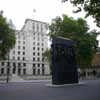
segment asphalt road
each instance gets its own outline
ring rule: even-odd
[[[33,82],[25,83],[16,83],[0,84],[0,100],[100,100],[100,80],[91,80],[87,81],[83,81],[84,83],[80,85],[74,85],[59,87],[51,87],[45,86],[51,82],[42,81],[44,82],[39,82],[31,83]]]

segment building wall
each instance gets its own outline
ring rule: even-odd
[[[29,19],[26,19],[25,23],[23,27],[20,31],[16,31],[16,44],[15,46],[11,51],[9,55],[10,69],[10,74],[13,75],[11,74],[16,74],[21,76],[22,75],[27,76],[29,75],[34,76],[41,75],[39,76],[48,75],[50,74],[49,67],[48,63],[45,60],[44,62],[43,54],[46,50],[48,47],[48,38],[47,36],[48,24],[43,22],[38,21]],[[6,75],[7,71],[7,65],[8,67],[7,62],[9,61],[1,61],[0,66],[0,75],[3,76],[1,75]]]

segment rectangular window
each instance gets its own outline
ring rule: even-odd
[[[22,74],[21,73],[21,69],[19,67],[18,69],[18,75]]]
[[[15,60],[15,56],[13,56],[12,59]]]
[[[37,70],[38,75],[40,75],[40,69]]]
[[[15,62],[14,61],[13,66],[16,66]]]
[[[1,62],[1,64],[3,67],[5,63],[3,62]]]
[[[18,46],[18,49],[20,49],[20,46]]]
[[[34,57],[35,56],[35,52],[33,52]]]
[[[34,67],[37,65],[33,64],[33,68]]]
[[[18,41],[19,45],[21,41]]]
[[[18,51],[18,55],[20,55],[20,51]]]
[[[20,60],[20,57],[17,57],[17,60]]]
[[[36,69],[33,69],[33,75],[37,74],[36,73]]]
[[[23,52],[23,55],[25,55],[25,52]]]
[[[18,66],[21,66],[21,63],[18,63]]]
[[[37,61],[40,61],[40,58],[38,56]]]
[[[23,51],[25,49],[24,45],[23,47]]]
[[[25,57],[23,57],[23,60],[25,60]]]
[[[4,74],[4,68],[1,68],[1,74]]]
[[[26,72],[26,69],[23,69],[23,73],[25,76]]]
[[[23,66],[26,66],[26,63],[23,63]]]
[[[16,67],[13,67],[13,71],[12,69],[13,72],[11,73],[15,74],[16,72]]]
[[[35,50],[35,47],[33,47],[33,50]]]
[[[15,54],[15,51],[13,51],[13,54]]]
[[[35,61],[35,58],[33,56],[33,61]]]
[[[45,73],[45,70],[43,68],[42,70],[42,75],[46,74]]]
[[[40,67],[40,64],[38,64],[38,67]]]
[[[37,53],[38,57],[40,54],[41,53]]]
[[[23,41],[23,44],[25,44],[25,41]]]
[[[38,50],[40,50],[39,46],[37,49]]]

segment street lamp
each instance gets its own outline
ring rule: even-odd
[[[7,54],[8,60],[7,66],[7,70],[6,74],[7,72],[7,77],[6,81],[8,84],[9,80],[9,77],[10,69],[9,56],[9,50],[8,52],[8,56]]]
[[[9,78],[9,52],[8,54],[8,60],[7,71],[7,77],[6,81],[8,84]]]

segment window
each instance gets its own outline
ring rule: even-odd
[[[39,68],[37,72],[38,74],[39,76],[40,74],[40,70]]]
[[[33,31],[35,28],[35,24],[33,22]]]
[[[18,49],[20,49],[20,46],[18,46]]]
[[[10,66],[10,62],[7,62],[7,66]]]
[[[23,48],[24,49],[25,49],[24,45]]]
[[[40,50],[39,46],[37,49],[38,50]]]
[[[20,55],[20,51],[18,51],[18,55]]]
[[[35,42],[33,42],[33,45],[35,45]]]
[[[46,74],[45,73],[45,70],[43,68],[42,70],[42,75]]]
[[[35,47],[33,47],[33,50],[35,50]]]
[[[10,70],[11,69],[7,68],[7,72],[9,75],[10,71]]]
[[[40,58],[37,58],[37,61],[40,61]]]
[[[37,24],[37,31],[39,31],[39,24]]]
[[[16,67],[13,67],[12,73],[15,74],[16,70]]]
[[[38,46],[41,44],[37,43]]]
[[[33,56],[33,61],[35,61],[35,58]]]
[[[42,47],[42,52],[44,50]]]
[[[40,67],[40,64],[38,64],[38,67]]]
[[[23,69],[23,73],[25,76],[26,72],[26,69]]]
[[[42,61],[44,61],[44,58],[42,58]]]
[[[15,56],[13,56],[12,59],[15,60]]]
[[[35,64],[33,64],[33,67],[35,67]]]
[[[18,69],[18,75],[22,74],[21,73],[21,69],[19,67]]]
[[[34,57],[35,56],[35,52],[33,52]]]
[[[15,51],[13,51],[13,54],[15,54]]]
[[[42,68],[44,68],[44,64],[42,64]]]
[[[42,47],[44,45],[42,42]]]
[[[26,66],[26,63],[23,63],[23,66]]]
[[[14,61],[13,66],[16,66],[15,62]]]
[[[1,74],[4,74],[4,68],[1,68]]]
[[[18,63],[18,66],[21,66],[21,63]]]
[[[38,57],[40,54],[41,53],[37,53]]]
[[[3,62],[1,62],[1,64],[3,67],[5,63]]]
[[[33,69],[33,75],[37,74],[36,73],[36,69]]]
[[[25,44],[25,41],[23,41],[23,44]]]
[[[20,57],[17,57],[18,60],[20,60]]]
[[[21,41],[18,41],[19,45]]]
[[[23,52],[23,55],[25,55],[25,52]]]
[[[41,32],[43,32],[43,27],[41,23]]]
[[[25,60],[25,57],[23,57],[23,60]]]

